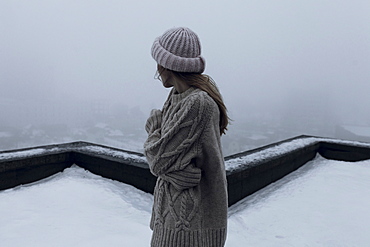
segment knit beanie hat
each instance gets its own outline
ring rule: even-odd
[[[168,30],[161,36],[155,39],[151,51],[152,56],[157,63],[163,67],[174,71],[181,72],[202,73],[205,68],[205,59],[201,55],[201,47],[199,39],[197,35],[191,30],[188,28],[181,27]]]

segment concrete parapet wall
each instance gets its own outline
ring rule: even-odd
[[[295,150],[289,152],[282,155],[256,161],[253,166],[249,166],[233,171],[227,172],[229,201],[229,206],[237,202],[247,196],[272,183],[278,180],[293,171],[297,169],[315,157],[320,143],[314,143],[314,144]]]
[[[33,182],[62,171],[74,164],[104,177],[120,181],[134,186],[146,192],[153,193],[156,178],[150,172],[143,154],[113,148],[84,142],[71,143],[0,152],[0,190],[11,188],[19,185]],[[304,136],[300,136],[260,148],[233,155],[225,158],[226,162],[229,198],[229,205],[233,204],[247,196],[272,183],[300,167],[319,154],[328,159],[351,161],[370,159],[370,144],[344,141]]]
[[[156,177],[151,174],[147,163],[126,159],[116,158],[110,157],[109,159],[103,155],[98,155],[89,153],[74,152],[72,157],[75,164],[83,168],[88,170],[93,173],[131,185],[146,192],[153,193],[156,181]]]

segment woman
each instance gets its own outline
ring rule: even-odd
[[[220,137],[227,130],[228,120],[226,109],[221,96],[216,86],[210,77],[202,74],[205,68],[205,59],[200,55],[201,51],[199,38],[194,32],[187,28],[174,28],[167,31],[155,40],[152,49],[152,55],[157,63],[157,69],[158,77],[166,88],[173,87],[164,105],[162,110],[152,110],[145,127],[148,133],[148,137],[144,145],[144,152],[150,167],[151,172],[158,177],[154,193],[154,203],[150,226],[153,231],[151,246],[159,247],[202,246],[224,246],[227,230],[227,187],[224,160],[221,149]]]

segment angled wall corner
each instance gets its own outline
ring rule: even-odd
[[[156,179],[150,172],[149,167],[143,154],[113,148],[85,142],[75,142],[63,144],[43,146],[25,149],[13,150],[0,152],[0,190],[11,188],[23,184],[34,182],[62,171],[66,168],[75,164],[98,175],[132,185],[146,192],[153,193]],[[348,161],[356,161],[370,159],[370,144],[307,136],[299,136],[287,140],[256,149],[233,155],[225,158],[228,185],[229,205],[233,205],[238,201],[294,171],[314,158],[319,154],[325,158]]]

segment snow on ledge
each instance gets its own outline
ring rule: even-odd
[[[68,144],[66,145],[62,144],[56,147],[48,148],[48,146],[42,147],[32,148],[24,150],[0,152],[0,160],[17,159],[41,155],[46,155],[51,153],[62,152],[69,152],[73,151],[86,152],[94,154],[106,155],[111,157],[131,160],[135,162],[142,162],[146,163],[146,157],[127,151],[116,150],[108,147],[100,146],[92,144],[86,144],[82,146],[75,146],[72,144]]]
[[[256,161],[272,158],[292,151],[318,142],[318,139],[313,137],[309,137],[307,138],[303,138],[295,139],[291,141],[282,143],[275,146],[269,148],[263,149],[254,153],[247,154],[243,156],[235,158],[225,161],[225,167],[227,171],[232,171],[243,166],[247,164],[252,164],[258,162]]]
[[[23,158],[32,156],[44,154],[53,152],[60,151],[60,148],[44,149],[46,148],[37,148],[33,149],[19,151],[9,152],[4,153],[0,153],[0,160],[3,159],[4,159]]]
[[[227,171],[232,171],[246,165],[251,165],[260,160],[268,159],[279,156],[304,147],[307,146],[312,145],[318,142],[323,142],[346,145],[361,147],[370,148],[370,143],[366,143],[360,142],[326,138],[312,137],[300,137],[287,142],[283,142],[274,146],[262,149],[261,150],[238,157],[226,160],[225,165]],[[141,163],[147,163],[145,156],[144,156],[126,151],[114,149],[111,148],[87,143],[87,144],[80,146],[73,146],[73,144],[62,145],[50,148],[45,147],[45,148],[40,147],[26,150],[10,151],[0,153],[0,160],[12,159],[29,157],[39,155],[65,151],[72,151],[89,152],[89,153],[105,155],[117,158],[127,159]]]
[[[136,162],[142,162],[146,163],[146,158],[143,156],[123,151],[115,150],[107,147],[97,146],[89,145],[91,146],[85,146],[72,149],[75,151],[82,151],[89,152],[97,154],[101,154],[117,158],[127,159],[132,160]]]
[[[248,154],[244,156],[233,158],[225,161],[225,167],[227,171],[232,171],[239,168],[243,166],[251,165],[255,163],[260,160],[268,159],[282,155],[307,146],[312,145],[318,142],[323,142],[361,147],[370,148],[370,143],[365,143],[354,141],[350,141],[335,139],[326,138],[310,137],[303,137],[295,139],[288,142],[284,142],[268,148],[260,150],[256,152]]]

